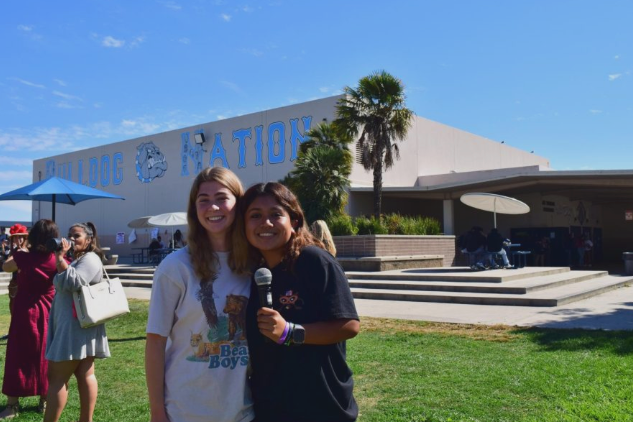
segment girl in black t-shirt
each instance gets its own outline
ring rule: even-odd
[[[337,262],[310,233],[305,221],[303,212],[294,194],[279,182],[253,185],[240,201],[237,223],[249,242],[253,257],[272,272],[272,308],[260,307],[256,284],[252,283],[251,299],[247,309],[247,332],[252,372],[251,382],[257,422],[323,422],[356,421],[358,410],[354,397],[352,373],[346,363],[345,341],[357,335],[360,325],[348,283],[343,270]]]

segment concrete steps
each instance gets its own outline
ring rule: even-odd
[[[0,271],[0,295],[8,294],[8,288],[9,282],[11,278],[11,274],[9,273]]]
[[[386,280],[377,279],[378,274],[364,275],[364,279],[356,280],[357,274],[348,274],[353,297],[361,299],[392,300],[450,303],[521,306],[537,306],[554,307],[593,296],[633,283],[633,277],[609,275],[606,271],[571,271],[567,268],[554,271],[550,268],[532,268],[515,274],[505,274],[523,270],[496,270],[484,271],[490,274],[477,277],[478,273],[459,271],[453,274],[438,271],[447,277],[439,280],[433,280],[419,273],[414,276],[402,277],[406,280],[399,281],[392,277]],[[503,274],[491,274],[498,271]]]
[[[571,271],[566,267],[530,267],[508,270],[473,271],[467,267],[437,267],[374,272],[346,272],[353,296],[360,299],[391,300],[450,303],[523,306],[554,307],[604,293],[610,290],[629,284],[633,284],[633,277],[610,275],[605,271]],[[110,276],[120,278],[124,286],[151,288],[155,266],[120,265],[105,266]]]

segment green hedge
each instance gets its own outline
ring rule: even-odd
[[[433,218],[417,216],[415,217],[403,216],[399,214],[388,214],[379,219],[373,217],[359,217],[353,218],[347,215],[338,216],[331,219],[327,222],[333,236],[358,235],[381,234],[406,235],[436,235],[441,233],[439,221]]]

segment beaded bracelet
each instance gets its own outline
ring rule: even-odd
[[[284,342],[286,339],[287,338],[290,326],[288,322],[286,320],[286,324],[284,330],[282,334],[277,342],[280,345],[284,344]]]
[[[290,346],[291,342],[292,342],[294,329],[295,325],[294,323],[289,323],[290,327],[286,340],[283,344],[286,346]]]

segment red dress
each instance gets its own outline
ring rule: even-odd
[[[12,255],[19,269],[17,278],[18,284],[18,292],[15,298],[7,343],[4,377],[2,391],[5,395],[14,397],[43,396],[47,394],[48,386],[47,373],[48,365],[45,354],[49,314],[55,291],[52,281],[56,273],[55,255],[51,253],[29,252],[18,251]]]

